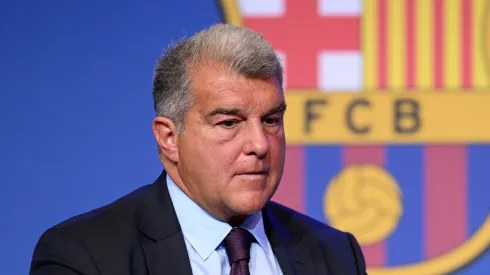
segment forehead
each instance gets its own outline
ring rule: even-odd
[[[279,83],[276,78],[251,78],[237,73],[221,67],[205,67],[191,71],[192,79],[191,85],[194,95],[196,104],[211,108],[220,105],[229,105],[220,107],[246,107],[250,108],[254,106],[260,109],[276,105],[284,101],[283,93]]]

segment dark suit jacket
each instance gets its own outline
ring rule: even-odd
[[[122,198],[106,206],[72,218],[47,230],[41,237],[34,251],[30,271],[30,275],[167,275],[171,274],[188,275],[192,273],[183,235],[167,189],[164,172],[153,184],[142,187]],[[312,275],[316,274],[343,275],[366,274],[364,258],[356,239],[350,234],[339,231],[299,213],[273,202],[269,202],[263,211],[264,226],[275,255],[285,275]]]

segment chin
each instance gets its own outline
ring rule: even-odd
[[[235,198],[234,203],[230,206],[233,206],[231,208],[235,213],[245,215],[251,215],[257,212],[262,210],[262,209],[268,201],[266,197],[264,197],[262,192],[262,194],[258,195],[238,196],[240,197]]]

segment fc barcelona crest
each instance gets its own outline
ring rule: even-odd
[[[282,60],[285,68],[285,90],[288,109],[286,114],[287,160],[281,186],[273,199],[344,231],[352,232],[361,244],[370,275],[487,274],[490,269],[490,109],[490,1],[482,0],[221,0],[225,20],[229,23],[247,27],[262,33],[273,46]]]

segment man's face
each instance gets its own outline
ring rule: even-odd
[[[250,79],[227,70],[206,67],[192,72],[192,88],[194,95],[194,104],[185,116],[185,131],[178,139],[179,173],[188,192],[195,201],[208,211],[222,219],[227,219],[232,216],[253,214],[261,209],[274,193],[282,177],[285,155],[285,137],[283,123],[285,104],[284,96],[279,84],[275,78],[265,79]]]

